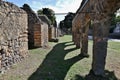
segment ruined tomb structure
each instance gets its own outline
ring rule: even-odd
[[[0,72],[4,72],[4,70],[8,69],[11,65],[22,60],[23,58],[27,56],[28,50],[28,45],[27,41],[28,43],[27,34],[27,16],[26,12],[15,5],[11,3],[2,1],[0,1]]]

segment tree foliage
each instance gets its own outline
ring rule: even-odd
[[[47,8],[43,8],[43,9],[37,11],[37,14],[40,15],[44,14],[45,15],[51,20],[51,24],[55,24],[56,22],[55,12],[51,9]]]
[[[63,29],[64,27],[64,21],[60,21],[59,25],[60,29]]]
[[[110,29],[109,32],[112,33],[114,29],[115,28],[117,23],[120,22],[120,16],[116,16],[116,14],[113,14],[112,16]]]
[[[112,16],[111,25],[116,25],[118,21],[119,23],[120,21],[120,16],[116,16],[114,13]]]
[[[119,22],[120,22],[120,16],[117,16],[116,19],[116,23]]]
[[[43,11],[41,9],[37,11],[38,16],[39,15],[42,15],[43,13]]]
[[[72,21],[75,15],[75,14],[70,12],[64,17],[66,18],[62,21],[61,21],[59,25],[61,29],[63,28],[67,28],[68,29],[72,27]]]

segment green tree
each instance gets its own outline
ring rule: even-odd
[[[116,19],[116,23],[119,22],[120,22],[120,16],[117,16]]]
[[[43,13],[42,9],[38,10],[37,13],[38,15],[42,15]]]
[[[112,16],[110,29],[109,31],[111,34],[116,26],[117,22],[120,22],[120,16],[116,16],[116,14],[113,14]]]
[[[67,28],[71,28],[72,26],[72,21],[75,15],[74,13],[69,12],[65,17],[64,21],[66,29]]]
[[[72,28],[72,21],[75,15],[74,13],[70,12],[65,16],[65,19],[64,20],[60,22],[60,28],[68,28],[66,29]]]
[[[38,16],[39,15],[43,14],[47,16],[51,21],[51,24],[55,24],[56,20],[55,13],[52,9],[47,8],[43,8],[43,9],[37,11]]]
[[[111,21],[111,25],[116,25],[116,15],[115,14],[112,14],[111,18],[112,17]]]

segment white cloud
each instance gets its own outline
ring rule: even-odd
[[[80,5],[81,1],[82,0],[59,0],[56,5],[57,7],[56,13],[57,11],[58,13],[61,12],[65,13],[68,12],[76,12],[76,11]]]
[[[50,8],[54,10],[55,12],[56,13],[65,13],[72,12],[76,12],[76,11],[79,7],[82,0],[57,0],[56,4],[54,5],[49,4],[45,5],[37,1],[32,1],[31,7],[32,7],[35,12],[39,9],[46,8],[44,7],[49,8]],[[63,20],[64,16],[63,15],[57,16],[59,15],[56,15],[57,19],[57,23],[58,22],[61,20]]]

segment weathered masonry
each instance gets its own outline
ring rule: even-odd
[[[56,27],[55,29],[54,25],[50,25],[48,32],[49,32],[49,41],[54,41],[52,40],[56,39],[56,33],[57,35],[56,31]]]
[[[0,70],[1,72],[7,69],[13,64],[20,61],[27,55],[28,51],[28,41],[27,36],[28,38],[27,33],[28,33],[27,30],[27,14],[26,12],[15,5],[11,3],[2,1],[0,1]]]
[[[42,21],[42,22],[48,26],[48,32],[47,30],[48,36],[48,40],[49,42],[52,38],[52,31],[51,24],[49,23],[51,23],[47,16],[45,15],[39,15],[39,17]]]
[[[73,23],[72,31],[73,33],[73,40],[77,47],[81,47],[81,55],[86,56],[88,56],[88,37],[89,23],[92,19],[93,23],[93,56],[92,67],[91,72],[92,70],[95,75],[102,75],[103,77],[104,73],[105,65],[106,61],[105,63],[107,52],[107,44],[108,38],[109,28],[111,21],[111,17],[110,15],[114,13],[116,10],[120,8],[120,0],[83,0],[82,4],[76,13],[75,19],[74,17],[72,24]]]
[[[34,37],[36,41],[35,41],[35,45],[37,45],[40,44],[41,45],[41,47],[45,48],[45,47],[48,47],[48,24],[44,22],[44,21],[40,18],[41,19],[41,24],[40,27],[37,27],[38,24],[36,24],[36,26],[34,27],[35,32],[34,32]],[[45,18],[45,16],[41,15],[41,17]],[[38,39],[40,39],[40,41],[37,41]],[[40,35],[38,36],[38,35]],[[39,31],[38,31],[39,30]],[[39,37],[39,38],[38,37]],[[40,43],[39,43],[40,42]]]
[[[28,42],[29,48],[40,47],[46,47],[48,44],[48,25],[44,24],[44,22],[42,22],[40,18],[38,16],[29,6],[30,5],[24,4],[22,9],[23,9],[27,12],[28,16]]]
[[[28,19],[28,44],[29,48],[31,48],[35,47],[34,44],[34,28],[35,24],[39,24],[39,27],[41,25],[40,20],[34,12],[30,7],[28,4],[24,4],[22,8],[24,10],[27,12],[28,17],[27,21]]]
[[[39,17],[42,21],[43,22],[48,25],[48,41],[53,41],[51,40],[56,39],[57,35],[57,28],[53,25],[51,25],[51,21],[49,20],[47,16],[43,15],[39,15]]]
[[[48,25],[44,24],[44,22],[42,22],[40,26],[40,24],[35,24],[34,29],[34,46],[37,47],[42,47],[43,48],[48,47],[48,31],[47,33],[48,29]]]

